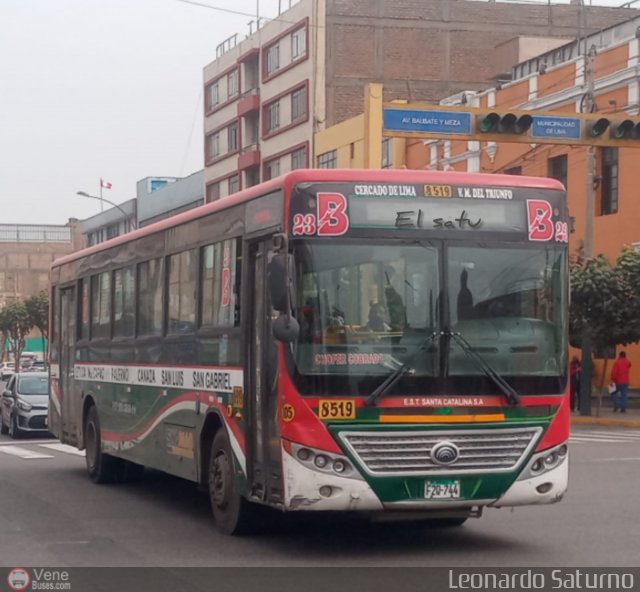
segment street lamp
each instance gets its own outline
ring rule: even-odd
[[[122,213],[126,220],[128,220],[130,225],[134,230],[137,229],[137,224],[123,208],[117,204],[101,196],[97,196],[91,195],[83,191],[78,191],[77,195],[98,200],[102,202],[105,202],[119,210]]]

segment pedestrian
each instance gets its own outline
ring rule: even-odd
[[[622,413],[626,413],[628,402],[629,371],[631,364],[627,358],[625,351],[621,351],[612,368],[611,375],[611,381],[615,384],[615,389],[612,393],[613,405],[613,412],[619,411]]]
[[[581,368],[581,364],[578,358],[574,356],[571,361],[570,366],[570,405],[572,411],[579,411],[580,388]]]

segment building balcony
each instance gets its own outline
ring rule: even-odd
[[[237,112],[238,117],[242,117],[252,112],[258,112],[260,108],[260,96],[258,88],[252,88],[245,92],[238,101]]]
[[[238,158],[238,170],[242,171],[255,166],[259,166],[261,161],[261,156],[259,148],[257,144],[253,144],[243,148]]]

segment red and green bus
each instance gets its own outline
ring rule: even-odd
[[[343,511],[375,516],[393,513],[455,526],[488,508],[559,502],[567,488],[569,417],[567,394],[568,219],[564,187],[553,179],[434,171],[302,169],[59,259],[52,265],[51,380],[50,429],[64,442],[85,450],[88,473],[96,483],[130,480],[146,466],[196,482],[208,489],[216,523],[223,532],[234,533],[253,528],[261,505],[287,511]]]

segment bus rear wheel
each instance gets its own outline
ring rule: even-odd
[[[213,439],[209,461],[208,474],[208,491],[212,509],[217,527],[220,531],[226,534],[243,534],[249,532],[253,524],[253,505],[238,493],[235,483],[235,476],[233,455],[228,437],[223,427],[217,431]]]
[[[84,426],[84,436],[86,452],[85,456],[87,469],[90,477],[96,484],[111,483],[117,480],[118,474],[118,459],[102,452],[101,447],[101,436],[99,419],[97,410],[95,406],[91,406],[87,413]]]

